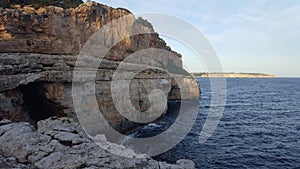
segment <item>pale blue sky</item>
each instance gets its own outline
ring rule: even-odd
[[[139,0],[97,0],[97,2],[105,4],[109,6],[126,8],[135,14],[151,12],[170,14],[183,19],[197,27],[208,39],[214,47],[222,64],[224,72],[257,72],[274,74],[278,76],[293,77],[300,77],[300,0],[287,0],[283,1],[277,0],[245,0],[241,1],[235,0],[225,0],[227,1],[215,0],[210,1],[202,0],[147,0],[143,1]],[[176,42],[169,39],[166,39],[172,49],[183,54],[183,58],[184,62],[191,71],[205,71],[202,65],[194,61],[193,54],[184,47]]]

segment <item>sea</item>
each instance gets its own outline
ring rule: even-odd
[[[222,168],[226,169],[237,168],[247,168],[251,169],[256,168],[280,168],[284,169],[291,168],[300,168],[300,78],[274,78],[266,79],[230,78],[226,79],[227,89],[227,96],[225,105],[223,115],[216,129],[210,138],[202,144],[199,143],[199,136],[206,119],[211,102],[211,87],[209,78],[200,78],[198,79],[202,92],[200,98],[200,106],[197,119],[192,129],[181,142],[171,149],[164,153],[154,157],[154,159],[171,163],[175,163],[179,159],[189,159],[194,162],[196,168]],[[176,117],[171,116],[156,123],[152,123],[142,128],[135,133],[135,137],[144,137],[151,136],[163,131],[170,126]],[[173,108],[168,111],[174,111]]]

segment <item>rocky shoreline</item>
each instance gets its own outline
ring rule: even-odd
[[[101,148],[87,136],[78,123],[71,119],[64,117],[62,118],[52,117],[45,120],[39,121],[36,128],[27,122],[12,123],[11,121],[4,119],[0,121],[0,165],[2,169],[9,168],[36,169],[67,169],[82,168],[86,169],[123,168],[127,168],[180,169],[187,169],[194,168],[193,162],[188,160],[178,160],[176,164],[168,164],[164,162],[159,162],[152,159],[146,155],[139,155],[124,147],[103,141],[102,139],[102,144],[107,144],[109,148],[118,149],[119,153],[123,153],[128,154],[128,158],[115,155]]]

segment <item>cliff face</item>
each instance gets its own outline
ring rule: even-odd
[[[96,32],[101,26],[106,24],[114,19],[130,14],[127,10],[115,9],[103,5],[91,3],[87,3],[80,6],[80,7],[73,9],[73,8],[65,10],[61,8],[52,6],[40,8],[36,10],[34,8],[26,6],[24,8],[12,9],[1,9],[0,20],[1,18],[0,31],[0,35],[1,39],[0,44],[1,48],[1,52],[12,52],[33,53],[56,54],[69,54],[73,55],[78,54],[82,46],[92,34]]]
[[[105,57],[105,59],[98,68],[96,79],[96,95],[98,104],[100,109],[110,124],[118,130],[123,132],[138,125],[127,120],[118,113],[113,102],[110,89],[112,77],[119,64],[130,54],[142,49],[153,48],[163,49],[171,52],[175,57],[171,60],[161,60],[161,65],[166,65],[171,64],[181,68],[181,55],[171,50],[153,29],[150,25],[141,26],[136,23],[138,22],[130,12],[124,9],[116,9],[103,5],[91,2],[88,2],[76,8],[66,9],[51,6],[35,9],[28,7],[13,9],[6,9],[0,8],[0,99],[0,117],[9,119],[13,121],[28,121],[33,123],[51,116],[63,116],[74,117],[74,109],[72,99],[72,75],[77,57],[86,41],[98,30],[104,25],[115,19],[128,15],[130,19],[125,23],[124,27],[118,27],[118,33],[125,35],[131,34],[126,27],[132,27],[132,30],[142,30],[150,33],[133,36],[126,38],[113,47]],[[130,99],[137,110],[145,111],[151,106],[148,97],[150,91],[154,88],[161,88],[169,97],[169,99],[181,99],[179,92],[178,86],[170,76],[162,72],[149,70],[141,72],[132,80],[130,90],[131,92]],[[185,89],[189,93],[191,97],[198,96],[199,92],[198,88]],[[182,83],[195,83],[192,79],[186,78],[182,78]],[[111,35],[107,37],[106,41],[114,41],[116,35]]]

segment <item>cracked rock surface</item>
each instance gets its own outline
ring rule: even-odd
[[[65,117],[61,118],[52,117],[45,120],[39,121],[36,129],[27,122],[13,123],[8,120],[4,120],[0,121],[0,164],[1,168],[22,168],[27,169],[31,168],[44,169],[59,169],[63,168],[67,169],[82,168],[90,169],[105,168],[152,168],[171,169],[194,168],[193,162],[186,160],[178,160],[176,164],[168,164],[164,162],[158,162],[145,155],[136,155],[136,157],[128,158],[115,155],[97,146],[84,132],[78,123],[71,119]],[[120,153],[132,153],[132,150],[129,150],[123,147],[119,149]],[[106,145],[117,147],[122,147],[119,145],[114,145],[112,142]],[[105,143],[105,138],[101,140]]]

